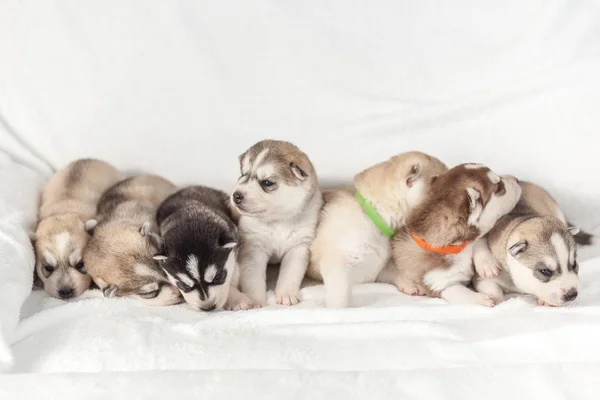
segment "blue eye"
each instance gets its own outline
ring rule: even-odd
[[[274,183],[272,181],[268,180],[263,180],[260,182],[261,186],[266,187],[270,187],[274,185]]]
[[[552,276],[553,273],[554,272],[546,268],[542,269],[541,268],[540,273],[541,273],[545,276]]]

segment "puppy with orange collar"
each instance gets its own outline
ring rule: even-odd
[[[409,213],[404,227],[397,232],[392,241],[392,253],[393,265],[389,263],[379,276],[381,281],[395,284],[401,291],[412,295],[419,294],[442,298],[451,303],[479,304],[491,307],[495,305],[494,297],[484,294],[475,292],[467,287],[474,275],[473,262],[473,249],[476,241],[492,229],[496,222],[515,207],[521,194],[521,189],[516,178],[509,176],[499,176],[483,165],[477,164],[465,164],[455,167],[433,180],[428,194],[419,206]]]

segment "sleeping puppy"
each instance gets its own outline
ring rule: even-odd
[[[84,259],[89,273],[106,297],[123,297],[127,296],[139,299],[150,305],[170,305],[181,301],[179,290],[170,284],[163,270],[153,258],[160,248],[160,240],[155,222],[157,207],[177,189],[172,183],[160,177],[151,175],[143,175],[127,179],[117,184],[104,193],[98,205],[98,221],[93,236],[84,252]]]
[[[561,306],[568,304],[577,298],[580,284],[578,274],[577,251],[576,242],[589,243],[591,235],[579,233],[577,228],[569,227],[566,219],[553,198],[540,187],[530,183],[521,182],[522,195],[518,204],[510,214],[502,218],[476,249],[474,260],[477,273],[473,280],[474,287],[480,292],[492,296],[496,302],[502,301],[505,293],[520,293],[536,296],[540,305]]]
[[[98,201],[105,190],[122,179],[118,171],[110,165],[102,161],[90,159],[82,159],[73,162],[57,172],[50,180],[42,192],[39,214],[39,221],[35,232],[32,236],[36,255],[36,273],[46,292],[54,297],[65,299],[80,296],[89,286],[91,281],[82,258],[82,253],[90,238],[89,232],[95,225],[96,209]]]
[[[390,238],[396,229],[404,223],[404,217],[408,211],[420,203],[428,190],[432,177],[447,171],[447,167],[439,160],[426,154],[418,152],[409,152],[395,156],[360,173],[354,178],[356,190],[338,190],[325,193],[325,204],[321,212],[318,228],[311,249],[311,262],[307,273],[312,278],[324,281],[326,292],[326,306],[338,308],[349,306],[352,284],[374,282],[382,269],[390,259],[391,251]],[[361,202],[367,202],[385,223],[390,232],[384,233],[369,215]],[[378,281],[388,283],[385,273]]]
[[[237,229],[231,214],[228,195],[221,191],[201,186],[192,186],[181,190],[168,197],[158,209],[157,218],[162,239],[161,251],[153,258],[159,261],[168,278],[181,292],[186,302],[194,309],[208,311],[222,308],[226,305],[228,298],[232,297],[230,305],[245,304],[250,301],[237,290],[239,275],[236,263]]]
[[[439,296],[451,303],[481,304],[487,306],[494,306],[496,301],[493,296],[475,292],[467,287],[474,274],[472,258],[475,241],[490,231],[498,220],[514,208],[521,194],[521,189],[516,178],[509,176],[500,177],[484,166],[477,164],[465,164],[455,167],[433,180],[430,191],[421,204],[408,214],[405,227],[398,231],[392,242],[392,253],[396,274],[396,285],[408,294],[423,294],[435,297]]]
[[[294,145],[285,141],[265,140],[255,144],[240,157],[241,175],[230,198],[236,210],[240,213],[239,228],[241,241],[238,262],[240,269],[240,288],[252,301],[252,306],[263,307],[267,302],[266,273],[267,263],[281,263],[275,294],[277,303],[285,305],[293,305],[299,302],[299,290],[309,262],[309,246],[312,241],[320,208],[323,202],[315,171],[308,157]],[[248,305],[240,305],[240,308],[248,308]]]

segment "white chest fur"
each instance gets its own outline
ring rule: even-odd
[[[450,268],[440,268],[434,269],[425,274],[424,278],[424,282],[432,291],[440,292],[453,285],[458,284],[467,285],[471,280],[474,274],[473,263],[473,243],[469,243],[462,252],[456,255],[448,255],[452,260],[452,264]]]

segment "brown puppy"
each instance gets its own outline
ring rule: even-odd
[[[90,159],[82,159],[73,162],[57,172],[49,181],[42,194],[39,215],[39,221],[33,239],[36,256],[36,273],[41,281],[46,292],[54,297],[65,299],[79,296],[90,286],[91,279],[82,260],[82,253],[90,238],[88,231],[94,228],[97,204],[103,192],[123,178],[113,166],[102,161]]]
[[[98,223],[93,236],[84,252],[84,259],[90,274],[96,283],[103,291],[106,297],[134,297],[152,305],[170,305],[181,301],[179,290],[170,284],[163,270],[153,258],[158,252],[160,247],[156,217],[157,208],[168,196],[175,192],[176,188],[172,183],[160,177],[151,175],[143,175],[122,181],[108,190],[101,198],[98,207]]]
[[[452,303],[472,303],[493,306],[495,302],[491,296],[475,292],[467,288],[474,274],[472,258],[474,242],[489,231],[498,219],[512,210],[520,197],[521,190],[515,177],[509,176],[500,177],[484,166],[477,164],[465,164],[455,167],[433,180],[430,191],[422,203],[409,213],[405,227],[398,231],[392,242],[394,267],[386,266],[386,274],[389,281],[393,281],[399,289],[409,294],[425,294],[431,296],[439,296]]]

